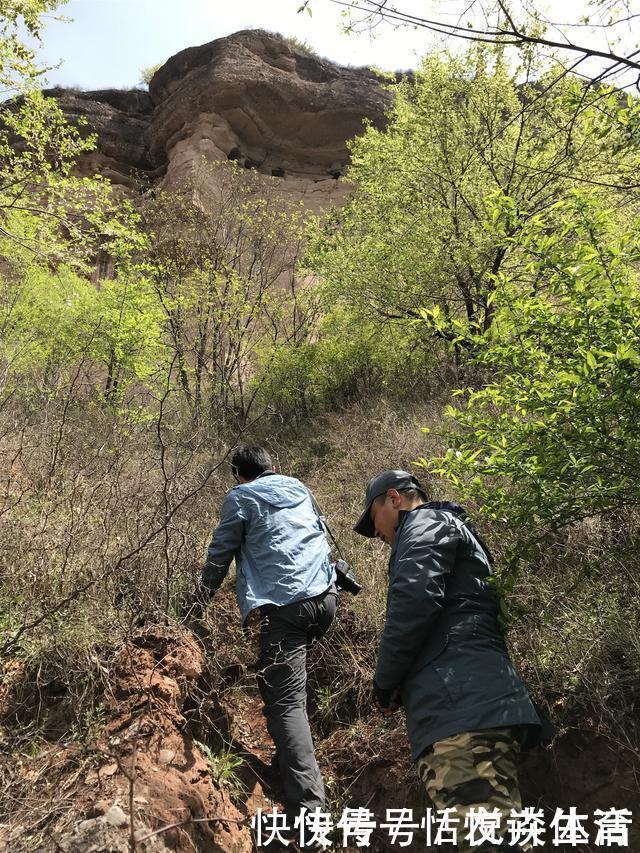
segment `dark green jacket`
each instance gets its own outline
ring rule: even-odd
[[[401,689],[412,755],[415,760],[431,743],[462,732],[522,724],[539,725],[539,718],[526,690],[512,666],[498,622],[498,600],[487,582],[492,570],[485,552],[466,525],[452,512],[423,506],[402,513],[390,559],[386,619],[378,650],[376,681],[382,689]]]

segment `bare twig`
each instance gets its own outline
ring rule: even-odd
[[[137,844],[143,843],[151,838],[171,830],[183,827],[191,824],[206,823],[232,823],[243,827],[250,828],[250,823],[247,819],[241,820],[220,816],[214,816],[209,818],[194,818],[190,817],[182,821],[167,825],[149,833],[136,839]]]

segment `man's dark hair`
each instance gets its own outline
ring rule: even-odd
[[[398,489],[399,493],[407,497],[412,502],[420,501],[424,503],[428,502],[428,497],[422,489],[416,488],[407,488],[405,489]],[[387,492],[384,493],[376,497],[374,500],[382,503],[386,498]]]
[[[233,471],[236,476],[240,476],[247,480],[253,480],[261,474],[272,469],[273,465],[271,457],[265,448],[258,446],[252,446],[242,445],[235,449],[231,461],[231,466]]]
[[[409,489],[403,489],[399,491],[404,495],[413,502],[419,500],[425,503],[428,501],[428,497],[426,493],[421,489],[417,488],[413,488]]]

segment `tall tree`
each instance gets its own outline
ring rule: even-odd
[[[547,93],[553,70],[538,77],[535,54],[531,52],[521,67],[512,70],[501,49],[475,45],[462,58],[438,54],[427,57],[413,80],[394,86],[395,103],[384,131],[371,127],[351,144],[352,164],[346,177],[356,185],[350,201],[319,226],[310,244],[309,264],[326,279],[335,296],[362,311],[401,321],[424,317],[426,308],[434,335],[450,341],[459,336],[461,326],[476,332],[489,330],[494,316],[493,298],[496,276],[519,265],[517,250],[495,230],[496,208],[489,202],[496,192],[513,198],[511,217],[505,227],[511,237],[534,216],[551,208],[574,187],[584,184],[599,186],[604,196],[615,196],[622,205],[631,199],[624,191],[637,189],[637,154],[628,152],[626,125],[617,117],[621,109],[616,93],[606,89],[585,90],[580,81],[568,76]]]
[[[42,16],[63,5],[66,0],[0,0],[0,86],[7,91],[23,91],[34,84],[46,69],[37,65],[35,49],[26,43],[23,34],[26,32],[32,41],[41,42]]]
[[[164,316],[165,335],[175,375],[196,424],[227,420],[244,425],[252,412],[259,387],[279,346],[300,336],[307,320],[299,292],[298,263],[303,236],[301,208],[286,203],[275,191],[274,180],[224,163],[198,167],[191,180],[176,191],[158,193],[144,205],[143,216],[149,242],[134,268],[152,285]],[[260,377],[255,370],[259,357],[263,365]]]
[[[603,515],[640,505],[640,446],[637,427],[640,410],[640,307],[638,269],[640,258],[640,224],[636,215],[623,224],[614,210],[604,205],[601,196],[581,189],[529,220],[513,237],[504,226],[510,218],[514,200],[504,197],[492,200],[505,242],[520,250],[521,262],[518,275],[500,274],[496,282],[495,321],[492,330],[478,342],[477,357],[490,379],[483,387],[461,389],[447,413],[446,439],[449,449],[444,458],[424,462],[449,478],[461,493],[474,500],[485,514],[504,523],[517,540],[518,552],[548,532],[592,515]]]
[[[29,249],[43,261],[54,264],[67,261],[79,264],[95,254],[100,243],[106,240],[124,241],[132,226],[128,219],[131,210],[125,201],[116,198],[108,182],[96,176],[82,178],[73,172],[78,158],[95,147],[95,137],[83,131],[82,123],[77,127],[70,126],[54,99],[44,97],[37,87],[42,75],[46,70],[37,64],[35,50],[27,44],[22,36],[25,31],[34,40],[39,40],[43,24],[42,16],[61,5],[55,0],[3,0],[0,4],[0,84],[7,93],[15,92],[18,96],[0,103],[0,235]]]

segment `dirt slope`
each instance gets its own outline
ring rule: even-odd
[[[66,853],[163,853],[168,850],[204,853],[249,853],[254,844],[248,818],[259,808],[268,809],[278,804],[276,780],[270,766],[272,751],[250,665],[229,664],[217,673],[214,690],[201,646],[193,636],[172,628],[152,626],[136,631],[113,659],[109,692],[104,697],[104,723],[92,748],[57,742],[30,759],[3,759],[4,801],[12,804],[11,813],[0,818],[0,851],[10,853],[62,851]],[[423,813],[427,803],[410,761],[402,717],[384,721],[373,713],[369,720],[336,723],[326,738],[317,738],[318,754],[327,784],[328,804],[335,817],[345,806],[370,808],[378,820],[384,819],[385,809],[408,807]],[[640,808],[640,769],[632,750],[589,728],[565,730],[550,750],[531,753],[522,764],[521,777],[525,804],[548,808],[576,806],[590,813],[596,808],[631,807],[637,818]],[[208,740],[211,753],[242,757],[242,766],[229,773],[205,757]],[[8,714],[11,698],[7,683],[19,688],[20,669],[15,666],[4,688],[4,712]],[[387,835],[376,829],[371,838],[370,850],[391,850]],[[629,850],[640,853],[640,838],[636,824]],[[406,851],[426,850],[422,838],[417,835]],[[584,845],[582,851],[603,849]]]

